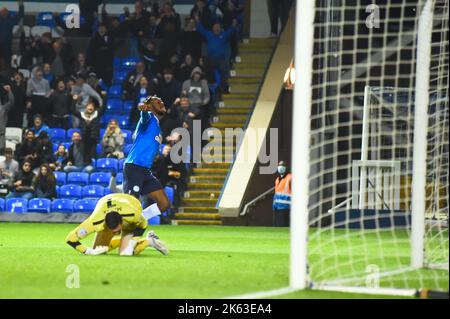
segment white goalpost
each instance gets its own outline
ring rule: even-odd
[[[406,2],[398,0],[363,1],[343,0],[313,0],[296,2],[295,53],[296,79],[294,88],[292,166],[293,175],[291,213],[290,289],[310,288],[345,292],[411,296],[424,289],[449,292],[449,244],[448,221],[449,199],[449,98],[448,94],[449,62],[448,0],[419,0]]]

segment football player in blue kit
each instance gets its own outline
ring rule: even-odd
[[[162,139],[159,121],[166,113],[166,109],[162,100],[156,96],[150,96],[137,106],[140,112],[140,118],[134,133],[135,137],[130,151],[125,161],[123,169],[123,192],[134,196],[139,199],[140,196],[149,196],[154,203],[142,211],[147,220],[155,216],[159,215],[170,207],[170,203],[162,185],[156,177],[152,174],[151,169],[154,159],[159,150]]]

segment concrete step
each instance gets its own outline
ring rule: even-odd
[[[178,213],[205,213],[214,214],[218,213],[218,209],[217,209],[214,207],[206,207],[194,206],[188,207],[180,206],[178,209]]]
[[[255,98],[255,94],[253,93],[236,93],[230,92],[232,93],[224,94],[222,95],[222,99],[223,101],[234,100],[252,100]]]
[[[228,114],[224,115],[221,115],[213,117],[213,123],[236,123],[240,123],[245,124],[248,118],[248,115],[241,115]]]
[[[239,122],[217,122],[211,124],[211,127],[220,128],[218,129],[233,128],[243,128],[244,124],[245,123]]]
[[[203,168],[194,168],[192,171],[192,175],[204,175],[208,174],[219,175],[226,175],[228,172],[228,168],[205,168],[201,167]]]
[[[223,221],[221,220],[195,220],[179,219],[175,219],[177,220],[172,220],[172,224],[175,225],[223,225]]]
[[[196,166],[199,168],[220,168],[229,169],[230,167],[229,163],[201,163],[200,166]]]
[[[246,83],[242,84],[231,84],[229,87],[229,92],[234,93],[253,93],[255,96],[257,92],[259,87],[259,84],[249,84]]]
[[[251,110],[247,107],[232,107],[224,106],[226,107],[218,108],[217,109],[217,113],[219,116],[226,115],[235,116],[239,114],[240,115],[245,115],[246,118]]]
[[[181,201],[181,205],[185,207],[195,206],[210,207],[214,207],[214,209],[217,202],[217,198],[212,199],[206,198],[199,199],[193,198],[183,198]]]
[[[249,66],[256,64],[264,64],[265,66],[270,59],[270,53],[266,53],[262,52],[263,53],[246,53],[240,54],[241,60],[240,64],[239,62],[238,64]]]
[[[260,84],[260,83],[262,79],[259,77],[231,77],[233,78],[229,78],[229,83],[230,85],[239,84]]]
[[[206,175],[200,175],[190,176],[190,182],[195,183],[223,183],[225,176],[223,175],[212,175],[208,174]]]
[[[209,191],[197,190],[194,190],[190,191],[185,191],[184,193],[184,197],[187,198],[194,198],[196,199],[201,198],[199,199],[206,198],[211,199],[218,198],[220,194],[220,191],[216,190],[217,191]]]
[[[189,182],[187,183],[188,189],[189,191],[194,190],[202,190],[215,191],[219,191],[222,189],[223,185],[223,181],[219,183],[217,182],[212,183],[206,182]]]
[[[218,214],[196,213],[176,213],[175,216],[177,219],[194,220],[220,220],[221,218],[222,217]]]

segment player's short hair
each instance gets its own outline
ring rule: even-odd
[[[105,217],[105,223],[108,229],[114,229],[122,223],[122,217],[118,212],[114,211],[107,213]]]

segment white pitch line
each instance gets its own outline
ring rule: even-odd
[[[281,288],[272,290],[257,292],[246,294],[234,296],[226,297],[223,299],[262,299],[270,297],[289,293],[295,291],[299,290],[298,289],[294,289],[290,287],[283,287],[285,288]]]

